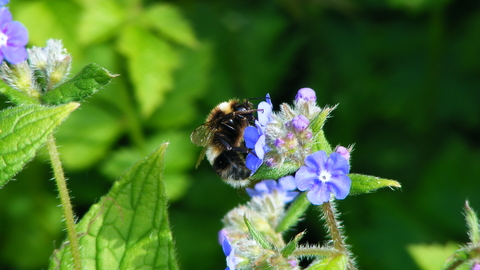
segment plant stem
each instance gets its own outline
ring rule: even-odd
[[[46,143],[50,158],[54,174],[54,176],[59,193],[62,207],[64,214],[66,225],[68,237],[70,243],[70,247],[73,259],[74,269],[77,270],[81,270],[82,269],[80,253],[79,248],[79,242],[75,227],[74,216],[68,190],[67,187],[63,169],[53,134],[50,134],[48,138]]]
[[[327,230],[332,238],[333,244],[335,249],[344,254],[347,255],[349,262],[346,268],[351,270],[355,269],[354,262],[350,252],[345,242],[345,237],[344,237],[340,227],[340,223],[337,219],[337,214],[335,206],[333,202],[326,202],[321,205],[321,209],[326,223]]]

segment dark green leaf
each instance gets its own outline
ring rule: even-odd
[[[55,105],[62,104],[74,101],[81,101],[93,94],[110,82],[115,75],[111,75],[107,70],[97,64],[91,63],[83,68],[76,76],[64,83],[42,95],[42,101],[48,104],[53,104]]]
[[[402,186],[396,181],[387,179],[383,179],[378,177],[366,175],[358,174],[348,174],[348,175],[352,181],[351,189],[350,191],[350,195],[354,195],[363,193],[367,193],[383,187],[396,187],[398,188]]]
[[[55,128],[74,110],[80,105],[77,103],[71,103],[62,106],[54,107],[47,107],[39,105],[27,105],[11,108],[7,108],[0,112],[0,187],[2,186],[23,168],[25,164],[33,158],[36,152],[46,141],[48,135],[52,133]]]
[[[80,236],[81,254],[85,269],[150,269],[169,270],[178,269],[167,213],[167,201],[163,181],[164,156],[167,144],[163,144],[147,158],[139,161],[131,168],[125,174],[113,187],[111,191],[89,210],[76,227]],[[50,262],[50,269],[72,269],[71,262],[71,256],[68,244],[64,244],[60,250],[55,253]]]

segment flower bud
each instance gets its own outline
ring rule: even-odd
[[[301,100],[308,101],[316,101],[316,95],[314,90],[310,88],[301,88],[298,92],[295,98],[295,102],[296,100],[297,102]]]
[[[343,157],[348,161],[349,161],[350,157],[350,153],[349,149],[346,148],[342,146],[337,146],[335,150],[335,152],[339,154]]]

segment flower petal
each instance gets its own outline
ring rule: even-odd
[[[320,181],[318,181],[318,184],[314,185],[311,190],[307,192],[307,198],[312,204],[316,205],[320,205],[330,200],[330,191],[327,184]]]
[[[28,42],[28,32],[26,28],[19,22],[13,21],[15,22],[12,22],[7,24],[5,29],[4,34],[8,36],[7,46],[20,47],[21,47],[25,46]]]
[[[287,176],[280,178],[278,181],[280,188],[286,191],[288,191],[295,190],[296,188],[295,182],[295,178],[292,176]]]
[[[262,163],[262,160],[258,158],[255,154],[251,153],[249,153],[246,158],[246,167],[252,171],[251,174],[252,175],[256,172]]]
[[[12,20],[12,15],[9,10],[9,9],[5,7],[1,7],[0,10],[0,31],[4,31],[6,24],[10,23]]]
[[[304,166],[303,166],[296,172],[295,177],[295,181],[296,185],[299,190],[304,191],[310,189],[314,184],[316,179],[318,179],[318,175],[316,171],[314,169]]]
[[[330,188],[336,199],[343,199],[349,194],[351,185],[351,180],[346,174],[342,174],[335,177],[332,177],[332,181],[328,183],[330,186]]]
[[[255,145],[255,153],[259,159],[263,160],[265,153],[265,152],[264,148],[266,143],[265,142],[265,135],[261,135]]]
[[[326,169],[331,172],[338,171],[339,171],[344,174],[348,174],[349,172],[350,167],[349,163],[341,154],[334,152],[335,153],[331,153],[327,161],[326,165]]]
[[[250,149],[254,149],[257,142],[260,136],[258,132],[257,128],[256,128],[252,126],[248,126],[244,131],[244,138],[246,147]]]
[[[17,64],[27,59],[28,54],[25,47],[10,47],[6,46],[8,47],[2,47],[1,50],[6,60],[12,64]]]
[[[321,150],[311,154],[305,158],[305,165],[313,169],[318,172],[325,169],[325,164],[327,161],[327,157],[325,151],[321,151]]]

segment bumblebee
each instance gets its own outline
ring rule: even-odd
[[[234,99],[218,104],[207,117],[206,122],[195,129],[191,135],[191,141],[195,144],[204,147],[199,157],[196,167],[200,164],[205,155],[217,174],[225,181],[236,188],[248,185],[249,181],[247,178],[251,175],[251,170],[246,167],[245,161],[246,157],[250,150],[246,148],[243,136],[245,128],[254,123],[255,118],[253,114],[258,109],[253,109],[253,104],[247,100],[241,101],[237,99]]]

